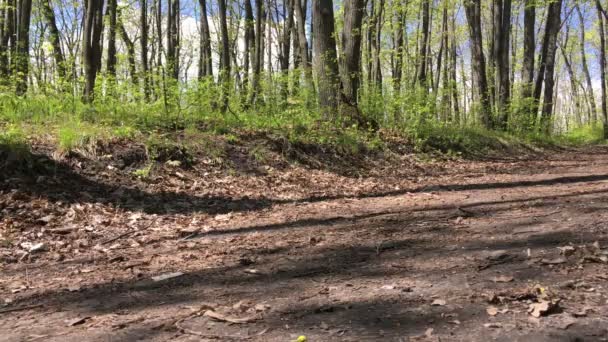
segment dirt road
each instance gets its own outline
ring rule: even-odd
[[[316,171],[298,171],[299,183],[286,180],[275,186],[249,175],[246,182],[261,182],[259,186],[248,185],[252,193],[222,204],[222,210],[209,210],[195,199],[164,197],[149,207],[146,203],[153,184],[140,193],[134,188],[95,190],[95,185],[86,183],[87,173],[80,173],[78,201],[59,196],[46,185],[44,189],[4,185],[2,237],[28,235],[27,245],[21,239],[3,247],[0,282],[0,341],[199,341],[204,340],[292,341],[303,335],[310,341],[608,341],[608,148],[563,151],[537,160],[451,162],[439,172],[426,171],[409,179],[326,176],[317,179],[328,189],[341,181],[344,186],[332,192],[317,191],[314,196],[302,196],[302,187],[315,183]],[[194,174],[179,178],[191,190],[193,182],[205,182]],[[119,206],[106,199],[112,196],[132,199]],[[157,209],[169,200],[182,201],[166,210]],[[67,178],[54,185],[65,187],[77,180]],[[256,189],[276,192],[258,199]],[[196,191],[183,190],[181,195],[196,196]],[[368,183],[352,196],[352,188]],[[216,204],[211,197],[206,199],[209,208]]]

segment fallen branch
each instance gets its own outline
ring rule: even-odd
[[[0,314],[13,312],[27,310],[36,308],[44,306],[42,304],[38,304],[36,305],[25,306],[19,307],[9,308],[1,310],[0,309]]]

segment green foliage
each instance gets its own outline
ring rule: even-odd
[[[153,165],[151,162],[144,167],[140,169],[133,171],[133,175],[137,177],[137,178],[144,179],[144,180],[149,178],[153,167]]]

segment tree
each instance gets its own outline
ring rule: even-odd
[[[307,0],[295,0],[295,11],[297,27],[297,32],[299,48],[300,55],[299,56],[304,73],[305,80],[308,85],[312,85],[311,78],[311,64],[309,58],[309,51],[305,25],[306,23],[306,16]]]
[[[548,4],[545,32],[540,60],[540,64],[535,85],[534,98],[537,107],[539,104],[544,81],[544,93],[541,117],[541,128],[545,133],[549,133],[551,126],[551,119],[553,108],[554,76],[557,45],[557,36],[560,28],[561,20],[561,12],[562,0],[555,0]],[[534,113],[538,112],[535,109]]]
[[[606,30],[605,21],[608,17],[605,12],[601,3],[600,0],[595,0],[598,18],[598,28],[600,35],[600,59],[601,91],[601,105],[602,113],[604,121],[603,126],[604,139],[608,139],[608,106],[607,102],[606,77]]]
[[[199,0],[200,12],[201,10],[200,19],[200,23],[201,29],[200,40],[199,63],[199,74],[198,72],[199,79],[210,76],[213,76],[212,60],[211,47],[210,29],[207,16],[207,7],[206,0]],[[250,0],[245,0],[250,5]]]
[[[106,69],[108,74],[115,77],[116,76],[117,50],[116,44],[117,26],[117,0],[108,0],[107,9],[107,14],[109,26],[108,29],[108,39],[107,50]]]
[[[167,30],[167,61],[169,73],[175,80],[179,79],[180,66],[179,61],[180,51],[179,47],[180,39],[179,31],[180,19],[180,4],[179,0],[168,0]]]
[[[365,0],[353,0],[344,3],[344,26],[341,37],[342,45],[342,58],[340,59],[342,86],[345,101],[353,105],[357,104],[357,99],[360,81],[360,77],[362,29],[363,18],[365,9]]]
[[[334,13],[332,0],[313,0],[313,29],[315,37],[313,44],[313,67],[318,83],[318,97],[320,109],[324,118],[329,119],[332,117],[338,108],[339,76],[336,47]]]
[[[535,56],[536,46],[535,36],[536,6],[536,0],[525,0],[524,16],[523,49],[522,74],[522,98],[525,104],[530,104],[530,100],[533,96],[534,82]],[[534,106],[525,105],[525,111],[532,115],[536,113],[532,113]]]
[[[83,44],[83,61],[85,77],[85,83],[83,101],[88,102],[93,100],[96,77],[101,65],[101,34],[103,30],[102,19],[103,1],[97,0],[86,0],[85,5],[85,11],[82,46]]]
[[[20,95],[26,94],[28,86],[29,64],[29,39],[30,27],[32,4],[32,0],[19,0],[18,2],[19,6],[17,10],[17,33],[16,46],[17,48],[15,62],[15,67],[17,74],[17,80],[16,93]]]
[[[421,40],[419,53],[418,57],[419,61],[418,63],[417,80],[419,85],[428,92],[427,73],[427,68],[429,48],[430,34],[430,4],[431,0],[422,0],[422,8],[421,15],[422,25],[421,30],[422,36]],[[481,29],[480,32],[481,35]]]
[[[502,129],[506,129],[508,117],[508,107],[510,100],[510,91],[511,87],[510,83],[509,60],[509,49],[511,25],[511,0],[494,0],[495,4],[495,40],[496,76],[497,121],[496,122],[496,127]]]
[[[586,102],[588,103],[589,109],[588,122],[597,121],[597,109],[595,99],[594,91],[592,83],[586,56],[585,31],[585,21],[579,5],[576,2],[575,7],[580,25],[580,34],[579,45],[581,57],[581,65],[583,73],[586,83]]]
[[[49,28],[49,34],[50,42],[53,48],[53,54],[57,70],[59,76],[62,81],[66,81],[68,78],[67,76],[65,60],[61,45],[60,36],[54,11],[51,5],[51,0],[41,0],[41,10],[47,24]]]
[[[140,48],[142,69],[144,85],[144,98],[149,101],[150,95],[150,91],[149,87],[150,79],[149,71],[148,52],[148,19],[147,21],[148,1],[146,0],[140,0],[140,27],[141,31],[140,44]]]
[[[222,111],[226,111],[228,104],[228,96],[231,72],[230,55],[230,43],[227,24],[226,11],[227,11],[226,0],[219,0],[220,27],[221,37],[220,71],[220,80],[223,86],[222,98]]]
[[[465,12],[467,19],[471,43],[471,67],[474,79],[476,84],[477,94],[479,101],[479,108],[481,116],[481,123],[487,128],[492,128],[490,115],[491,111],[491,103],[489,97],[486,73],[485,57],[483,50],[483,44],[481,24],[481,0],[465,0]]]

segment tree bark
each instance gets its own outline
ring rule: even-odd
[[[362,30],[362,25],[366,0],[352,0],[344,3],[344,28],[341,35],[342,45],[342,57],[340,61],[341,67],[341,71],[342,87],[345,100],[352,105],[356,105],[358,101],[358,92],[360,83],[361,69],[361,52]]]
[[[585,43],[585,21],[582,13],[578,4],[575,4],[575,8],[579,20],[580,28],[580,34],[579,45],[581,57],[581,65],[583,73],[585,78],[586,84],[586,101],[589,106],[589,114],[588,116],[589,122],[597,122],[597,109],[595,96],[588,65],[586,55],[587,55]]]
[[[149,100],[150,96],[150,77],[149,72],[148,49],[148,22],[147,18],[148,4],[148,0],[140,0],[140,26],[141,30],[140,47],[141,58],[143,79],[144,95],[145,100]]]
[[[608,139],[608,106],[607,101],[606,78],[606,34],[605,19],[606,14],[601,4],[600,0],[595,1],[598,14],[598,27],[600,35],[600,64],[601,86],[601,107],[603,119],[604,139]]]
[[[476,88],[479,101],[479,108],[481,121],[484,127],[491,128],[491,104],[488,91],[488,87],[486,73],[485,57],[483,51],[483,43],[481,25],[481,0],[467,0],[465,3],[465,9],[471,41],[471,56],[472,60],[471,64],[476,84]]]
[[[83,61],[85,77],[85,85],[83,93],[83,101],[90,102],[93,100],[96,77],[99,70],[101,55],[101,43],[102,19],[103,1],[95,0],[86,0],[85,7],[85,11],[82,46],[83,54]]]
[[[219,6],[220,22],[221,45],[220,64],[220,81],[223,87],[222,96],[222,105],[221,110],[226,111],[228,107],[230,84],[231,70],[230,47],[230,43],[227,22],[227,11],[226,0],[219,0],[218,2]]]
[[[199,2],[201,13],[200,21],[201,29],[200,41],[199,62],[199,71],[198,75],[200,81],[205,77],[213,76],[212,57],[211,46],[210,29],[207,16],[207,7],[206,0],[199,0]],[[251,8],[250,0],[245,0],[246,7],[248,3]]]
[[[112,76],[116,76],[116,67],[117,59],[116,55],[117,51],[116,45],[117,25],[117,0],[108,0],[107,9],[107,14],[109,26],[108,33],[107,57],[106,64],[106,69],[108,74]]]
[[[324,118],[327,120],[332,118],[338,108],[338,103],[339,81],[335,33],[334,13],[332,0],[313,0],[313,28],[315,37],[313,45],[313,67],[317,78],[318,86],[318,97],[320,109]]]
[[[180,67],[179,62],[179,37],[179,30],[180,4],[179,0],[168,0],[167,31],[167,62],[170,75],[177,81],[179,78]]]
[[[44,17],[49,27],[50,41],[53,48],[53,55],[56,65],[58,74],[60,81],[64,81],[68,80],[64,55],[61,47],[60,34],[57,25],[55,14],[51,4],[50,0],[41,0],[41,9]]]
[[[511,23],[511,0],[494,0],[496,4],[495,22],[496,26],[495,56],[496,60],[496,87],[497,115],[496,128],[502,129],[506,129],[507,126],[510,97],[510,91],[509,50]]]
[[[418,68],[417,77],[418,85],[422,87],[426,91],[428,91],[427,76],[427,70],[428,54],[429,50],[428,48],[430,37],[430,0],[422,0],[422,24],[421,28],[422,32],[419,55],[419,64]]]
[[[29,60],[30,56],[29,51],[29,38],[32,4],[32,0],[20,0],[19,2],[17,21],[17,38],[16,43],[17,51],[15,64],[17,73],[17,78],[16,91],[17,95],[23,95],[27,92],[28,86],[29,64]]]

